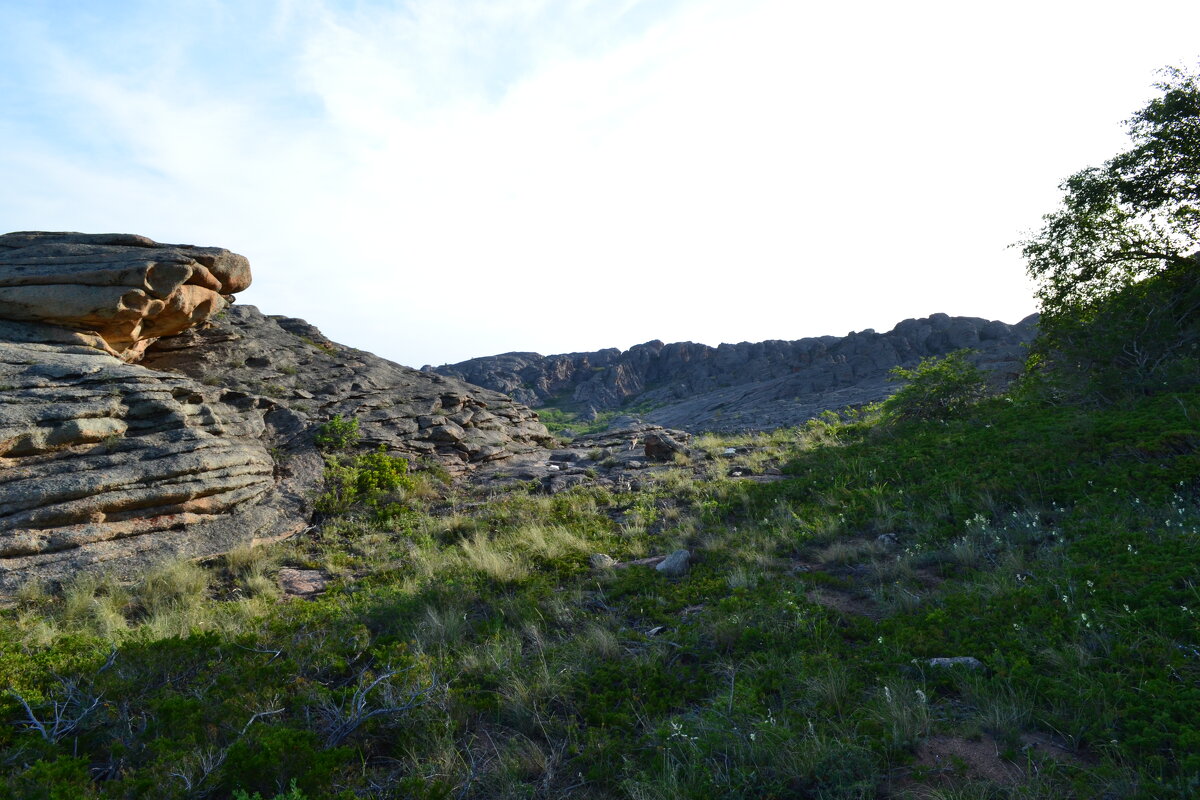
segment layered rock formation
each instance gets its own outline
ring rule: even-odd
[[[29,577],[59,581],[86,567],[110,562],[118,573],[133,573],[148,563],[174,556],[200,556],[223,552],[240,544],[284,538],[305,526],[308,512],[307,492],[319,483],[322,467],[316,454],[298,447],[286,470],[279,470],[268,448],[301,432],[298,418],[260,399],[122,362],[83,336],[74,344],[59,341],[61,333],[33,323],[17,327],[8,322],[0,328],[0,384],[5,396],[0,408],[0,595],[10,593]]]
[[[511,353],[437,367],[436,372],[504,392],[531,406],[556,405],[591,413],[614,409],[638,409],[645,420],[677,429],[723,431],[764,430],[799,424],[825,410],[883,400],[899,387],[887,377],[893,366],[913,366],[922,358],[969,347],[977,352],[971,357],[1000,383],[1020,373],[1026,346],[1036,333],[1036,316],[1015,325],[981,319],[937,314],[925,319],[904,321],[884,335],[868,330],[841,337],[829,336],[788,341],[730,344],[713,347],[688,342],[667,344],[655,340],[623,351],[615,349],[549,356],[532,353]]]
[[[161,244],[137,235],[25,232],[0,235],[0,319],[41,322],[97,333],[114,352],[132,361],[158,337],[176,334],[211,317],[225,307],[230,296],[249,287],[251,279],[248,261],[244,257],[219,248]]]
[[[323,464],[312,443],[313,427],[336,413],[358,417],[369,444],[431,459],[458,469],[538,448],[549,437],[532,412],[495,392],[412,370],[330,342],[304,321],[263,316],[251,307],[228,306],[231,294],[250,284],[246,259],[222,249],[159,244],[139,236],[23,233],[0,236],[0,547],[0,596],[30,579],[65,580],[80,569],[100,567],[131,577],[151,562],[173,557],[199,557],[225,552],[237,545],[286,537],[309,525],[311,497],[320,490]]]

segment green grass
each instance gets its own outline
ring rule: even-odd
[[[237,551],[207,565],[165,564],[131,586],[85,575],[59,594],[30,585],[0,625],[0,745],[0,797],[249,797],[586,798],[1189,797],[1200,791],[1200,441],[1200,394],[1179,392],[1096,409],[995,398],[944,421],[897,422],[869,412],[764,435],[698,439],[716,459],[644,472],[638,494],[583,488],[552,496],[517,490],[489,496],[400,472],[382,455],[334,457],[328,517],[317,530],[271,548]],[[963,764],[933,769],[919,758],[925,742],[995,742],[993,759],[1022,767],[1017,782],[997,784]],[[274,579],[280,566],[323,567],[335,580],[318,600],[280,602]],[[622,562],[680,548],[696,555],[688,575],[669,580],[648,567],[594,570],[588,557],[601,551]],[[786,465],[784,481],[761,483],[725,478],[730,466]],[[932,668],[929,658],[973,655],[986,669]],[[1030,747],[1033,735],[1055,747]]]
[[[551,433],[556,434],[567,432],[574,436],[578,436],[601,432],[607,429],[612,420],[618,416],[618,411],[608,411],[600,412],[591,420],[580,419],[579,412],[558,407],[546,406],[536,409],[539,419]]]

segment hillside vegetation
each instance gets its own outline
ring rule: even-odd
[[[950,420],[891,421],[886,411],[753,438],[702,440],[714,459],[664,469],[639,493],[616,494],[584,488],[549,497],[524,490],[482,499],[423,474],[398,476],[376,461],[348,467],[386,479],[320,528],[292,544],[233,554],[217,564],[168,564],[133,588],[84,577],[56,597],[31,589],[7,617],[0,654],[8,793],[14,797],[220,797],[236,791],[301,797],[884,797],[1183,797],[1197,787],[1200,720],[1200,509],[1196,505],[1199,392],[1140,397],[1104,408],[1053,407],[1031,399],[993,398]],[[273,574],[280,564],[323,568],[340,578],[316,600],[279,602]],[[646,566],[593,569],[594,552],[624,561],[683,547],[696,554],[688,574],[671,579]],[[734,463],[756,471],[768,462],[785,463],[790,479],[767,484],[725,477]],[[930,658],[977,658],[983,668],[931,666]]]
[[[286,543],[237,551],[209,563],[167,562],[132,586],[86,574],[56,592],[31,583],[0,625],[1,798],[796,798],[1186,798],[1200,793],[1200,387],[1195,350],[1196,218],[1185,190],[1192,171],[1167,194],[1182,232],[1157,242],[1158,267],[1110,274],[1101,291],[1046,291],[1049,325],[1024,378],[1006,395],[985,397],[979,377],[961,354],[900,371],[906,387],[880,405],[761,435],[700,437],[691,457],[646,471],[637,490],[614,492],[584,485],[552,496],[523,483],[491,493],[379,451],[356,448],[356,421],[338,418],[318,431],[328,470],[317,526]],[[1070,260],[1051,252],[1070,203],[1029,245],[1045,280],[1068,282]],[[1121,207],[1135,165],[1116,159],[1093,175],[1113,181],[1108,211],[1133,226],[1149,211]],[[277,577],[283,567],[320,569],[334,581],[311,599],[282,598]],[[1177,71],[1160,87],[1177,115],[1200,120],[1195,79]],[[689,568],[672,576],[638,561],[683,549],[691,554]],[[1111,328],[1135,312],[1150,321],[1131,338]],[[1161,177],[1172,162],[1161,147],[1152,152]],[[1133,125],[1135,151],[1155,132]]]

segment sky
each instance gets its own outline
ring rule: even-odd
[[[250,257],[255,282],[237,301],[316,324],[330,338],[416,367],[511,351],[558,353],[630,346],[653,339],[721,343],[890,330],[898,321],[939,312],[1016,322],[1036,309],[1017,243],[1057,206],[1061,180],[1118,152],[1127,142],[1122,122],[1151,97],[1159,67],[1200,63],[1200,2],[1173,0],[1005,3],[742,0],[0,0],[0,229],[139,233],[160,241],[225,247]]]

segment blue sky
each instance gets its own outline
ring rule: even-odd
[[[629,346],[652,338],[717,342],[839,334],[941,311],[1015,321],[1034,309],[1018,253],[1007,247],[1056,205],[1058,181],[1123,146],[1122,120],[1149,98],[1156,68],[1200,62],[1200,4],[1192,2],[926,2],[807,3],[796,0],[519,0],[87,2],[0,0],[0,230],[129,231],[166,241],[224,246],[250,256],[256,283],[239,298],[272,313],[304,317],[335,339],[416,366],[511,350],[554,352]]]

